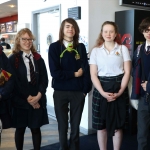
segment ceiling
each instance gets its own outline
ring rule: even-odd
[[[17,7],[18,0],[11,0],[9,1],[1,4],[0,5],[0,18],[8,17],[18,14],[18,5]],[[16,7],[11,8],[10,5],[14,5]],[[1,0],[0,1],[0,3],[1,3]]]

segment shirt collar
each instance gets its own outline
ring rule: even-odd
[[[27,56],[32,55],[29,57],[34,57],[31,51],[30,52],[29,54],[28,54],[23,51],[23,57],[26,58],[25,56]]]
[[[117,42],[115,42],[115,45],[113,50],[118,48],[118,46],[119,46]],[[104,44],[104,42],[100,48],[105,49]]]
[[[145,49],[147,52],[147,46],[150,46],[150,43],[149,45],[147,41],[146,40]]]
[[[71,43],[72,45],[73,41],[71,42],[66,42],[68,41],[63,40],[63,43],[67,49],[69,43]]]

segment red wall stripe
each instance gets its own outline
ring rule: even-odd
[[[0,23],[5,23],[11,21],[18,21],[18,15],[14,15],[12,16],[1,18],[0,19]]]

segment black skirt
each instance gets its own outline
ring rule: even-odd
[[[13,111],[13,127],[16,128],[26,127],[33,128],[37,128],[41,127],[41,126],[49,123],[48,118],[47,110],[46,107],[43,107],[41,102],[40,101],[39,99],[40,107],[39,109],[34,109],[29,103],[28,105],[28,109],[14,108]],[[33,95],[37,95],[37,91],[35,91],[35,89],[33,85],[29,83],[30,93],[30,95],[35,96]]]
[[[0,114],[0,118],[2,123],[2,129],[7,129],[12,127],[12,117],[9,112],[7,112],[3,114]]]
[[[108,103],[106,99],[100,94],[96,88],[95,88],[93,92],[92,109],[92,125],[94,129],[98,130],[107,129],[108,133],[108,136],[113,136],[115,131],[115,129],[122,129],[124,126],[127,119],[127,115],[129,103],[128,89],[126,88],[122,95],[119,97],[114,101]],[[120,76],[110,77],[99,77],[102,87],[105,92],[111,92],[116,93],[119,91],[123,75],[118,75]]]

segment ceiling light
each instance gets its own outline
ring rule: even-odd
[[[14,5],[9,5],[9,7],[14,8],[16,6]]]
[[[11,1],[12,0],[0,0],[0,4]]]

